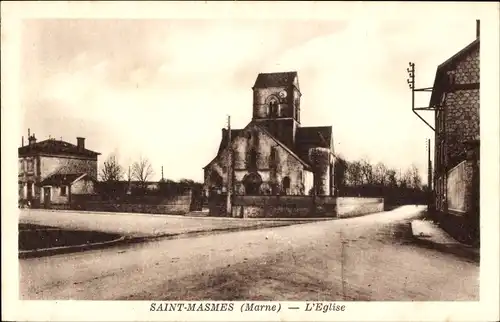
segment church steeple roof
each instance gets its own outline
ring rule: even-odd
[[[297,76],[297,72],[295,70],[290,72],[266,73],[259,73],[253,87],[254,88],[280,87],[281,87],[294,85],[292,84]]]

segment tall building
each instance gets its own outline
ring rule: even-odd
[[[333,175],[333,162],[334,164],[332,126],[310,127],[301,126],[301,95],[297,72],[283,72],[279,73],[263,73],[259,74],[253,87],[253,118],[243,129],[222,129],[221,141],[215,158],[204,167],[204,180],[207,193],[223,194],[229,185],[236,195],[304,195],[312,193],[320,195],[333,195],[334,190]]]

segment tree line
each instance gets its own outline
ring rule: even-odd
[[[201,193],[202,188],[202,184],[189,179],[182,179],[178,181],[163,178],[156,183],[157,189],[151,189],[147,186],[152,183],[151,179],[154,174],[153,164],[147,158],[141,157],[136,161],[131,164],[127,171],[119,163],[115,154],[111,154],[104,162],[103,166],[99,174],[99,192],[110,195],[131,194],[135,195],[152,194],[158,193],[168,195],[181,193],[189,189]],[[134,183],[131,189],[131,182],[135,182]]]
[[[421,176],[416,165],[412,164],[406,169],[400,169],[392,168],[381,162],[374,164],[367,159],[355,160],[348,160],[339,155],[336,159],[334,169],[334,179],[337,196],[379,197],[384,197],[387,203],[399,204],[410,203],[425,203],[427,199],[427,186],[423,185]]]

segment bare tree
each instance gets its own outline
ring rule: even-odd
[[[149,160],[145,158],[141,157],[139,161],[137,161],[132,164],[131,173],[131,177],[136,180],[139,181],[141,188],[146,188],[146,185],[148,180],[154,173],[152,166]]]
[[[397,177],[396,175],[397,181],[397,183],[400,188],[410,188],[411,186],[411,174],[409,169],[408,169],[404,171],[404,172],[400,170],[397,173]]]
[[[101,180],[105,182],[107,182],[118,181],[122,179],[123,175],[123,169],[119,163],[118,162],[115,154],[111,154],[106,160],[104,163],[104,167],[101,171]]]
[[[389,170],[385,164],[381,162],[378,162],[373,169],[375,182],[380,185],[385,186],[388,180],[388,172]]]
[[[347,171],[347,177],[348,181],[351,185],[356,186],[361,185],[363,181],[362,171],[361,166],[361,162],[357,161],[351,161],[353,162],[348,162]]]
[[[374,182],[373,168],[369,161],[363,158],[360,162],[360,167],[361,177],[362,183],[367,184],[373,184]]]
[[[340,189],[344,188],[346,184],[346,179],[347,169],[348,165],[346,160],[341,156],[337,156],[335,160],[334,167],[334,182],[337,188]]]
[[[418,167],[417,169],[416,165],[412,164],[410,168],[407,170],[408,174],[409,183],[412,188],[417,189],[421,189],[422,187],[422,179],[419,172]]]
[[[397,174],[396,170],[392,169],[388,169],[390,170],[387,170],[387,182],[391,187],[395,187],[398,185],[398,181]]]

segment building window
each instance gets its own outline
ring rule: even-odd
[[[257,152],[253,149],[249,151],[248,156],[248,168],[256,168],[257,166]]]
[[[33,196],[33,184],[30,182],[28,182],[27,185],[27,199],[31,199]]]
[[[269,103],[269,107],[271,112],[271,116],[274,117],[278,117],[279,115],[279,105],[278,101],[274,98],[272,98]]]
[[[25,173],[24,172],[24,165],[23,167],[24,163],[23,160],[19,160],[19,165],[18,163],[19,167],[19,170],[18,168],[19,174]]]
[[[283,178],[282,183],[283,191],[285,195],[289,194],[290,184],[290,178],[287,176]]]
[[[34,163],[32,159],[28,159],[27,162],[27,172],[31,172],[29,173],[33,172],[34,168]]]
[[[60,189],[60,195],[62,196],[66,196],[67,194],[67,187],[65,186],[61,186]]]

